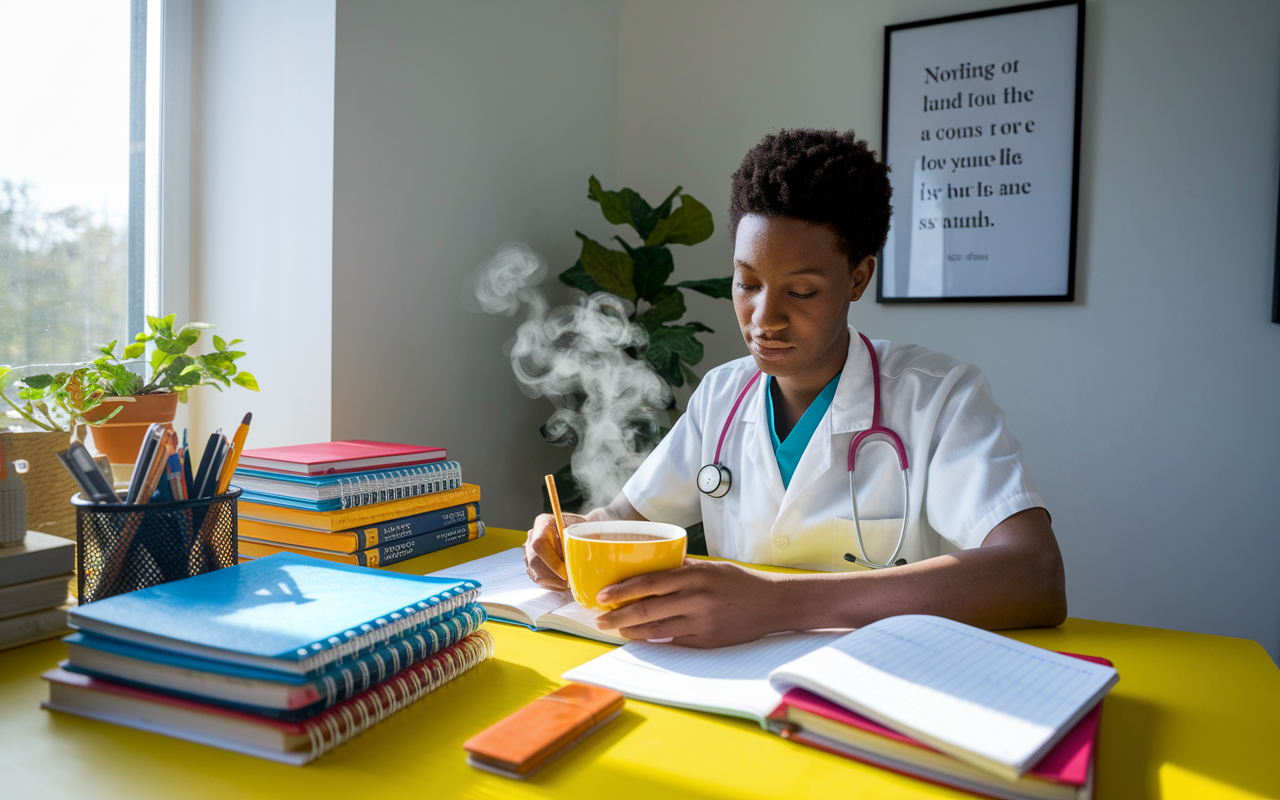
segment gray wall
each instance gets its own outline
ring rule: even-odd
[[[464,478],[482,485],[483,516],[491,524],[526,528],[541,508],[541,476],[567,462],[569,452],[543,443],[538,431],[552,407],[520,394],[502,349],[521,319],[469,313],[463,303],[472,272],[505,241],[522,240],[549,259],[552,276],[575,262],[575,226],[589,232],[600,212],[585,197],[589,173],[613,183],[616,156],[618,11],[616,4],[576,0],[478,0],[474,2],[340,2],[337,13],[333,299],[333,436],[442,444],[464,464]]]
[[[1280,326],[1269,322],[1276,226],[1280,5],[1267,2],[1174,2],[1107,0],[1087,7],[1077,302],[1069,304],[879,305],[869,296],[854,306],[850,320],[873,337],[920,343],[981,365],[1024,448],[1027,461],[1050,510],[1066,558],[1071,615],[1252,638],[1280,656]],[[679,182],[711,207],[723,225],[729,176],[744,152],[764,134],[782,127],[853,128],[879,148],[884,25],[1011,3],[991,2],[798,0],[784,4],[751,0],[623,0],[619,70],[618,179],[648,194]],[[744,354],[727,307],[691,301],[696,317],[729,332],[711,337],[707,365]],[[726,234],[677,256],[677,267],[698,278],[727,273],[732,252]]]

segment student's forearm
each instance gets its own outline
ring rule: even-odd
[[[778,576],[775,585],[778,613],[787,618],[778,620],[778,629],[861,626],[888,616],[912,613],[935,614],[990,629],[1059,625],[1067,616],[1062,560],[1043,509],[1032,509],[1011,517],[990,533],[982,547],[885,570],[827,575]]]

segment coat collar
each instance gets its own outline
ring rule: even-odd
[[[863,430],[871,427],[874,405],[874,387],[871,358],[857,331],[851,324],[848,328],[850,339],[846,361],[830,410],[831,427],[828,432],[832,435]]]

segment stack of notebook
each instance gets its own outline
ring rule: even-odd
[[[445,449],[356,440],[244,451],[232,481],[244,491],[239,502],[239,555],[245,560],[281,552],[299,553],[336,562],[380,567],[484,536],[484,526],[479,514],[480,487],[462,482],[460,463],[448,460]]]
[[[75,541],[35,531],[27,531],[24,542],[0,548],[0,650],[60,635],[66,632],[70,582],[74,578],[75,558]]]
[[[279,554],[210,573],[98,601],[73,611],[70,623],[80,631],[68,637],[69,659],[43,676],[50,684],[49,708],[291,764],[303,764],[351,738],[493,655],[493,642],[481,625],[487,617],[475,600],[480,585],[472,581],[386,573],[289,554]]]

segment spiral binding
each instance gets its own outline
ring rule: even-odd
[[[494,643],[488,631],[481,629],[471,634],[460,642],[411,667],[382,684],[325,712],[304,724],[311,746],[309,758],[313,759],[346,742],[476,665],[492,657],[494,650]]]
[[[481,605],[473,604],[463,608],[452,616],[360,658],[352,664],[320,677],[326,709],[386,680],[412,665],[460,641],[477,630],[487,617]]]
[[[297,650],[296,655],[300,657],[298,667],[305,674],[313,674],[330,666],[364,654],[388,642],[403,638],[420,628],[426,627],[436,620],[449,616],[458,609],[476,601],[481,587],[474,581],[462,581],[463,591],[444,591],[437,596],[363,624],[342,634]]]
[[[455,461],[446,461],[387,471],[380,471],[376,475],[360,474],[339,479],[336,484],[343,509],[392,501],[459,488],[462,484],[460,463]]]

